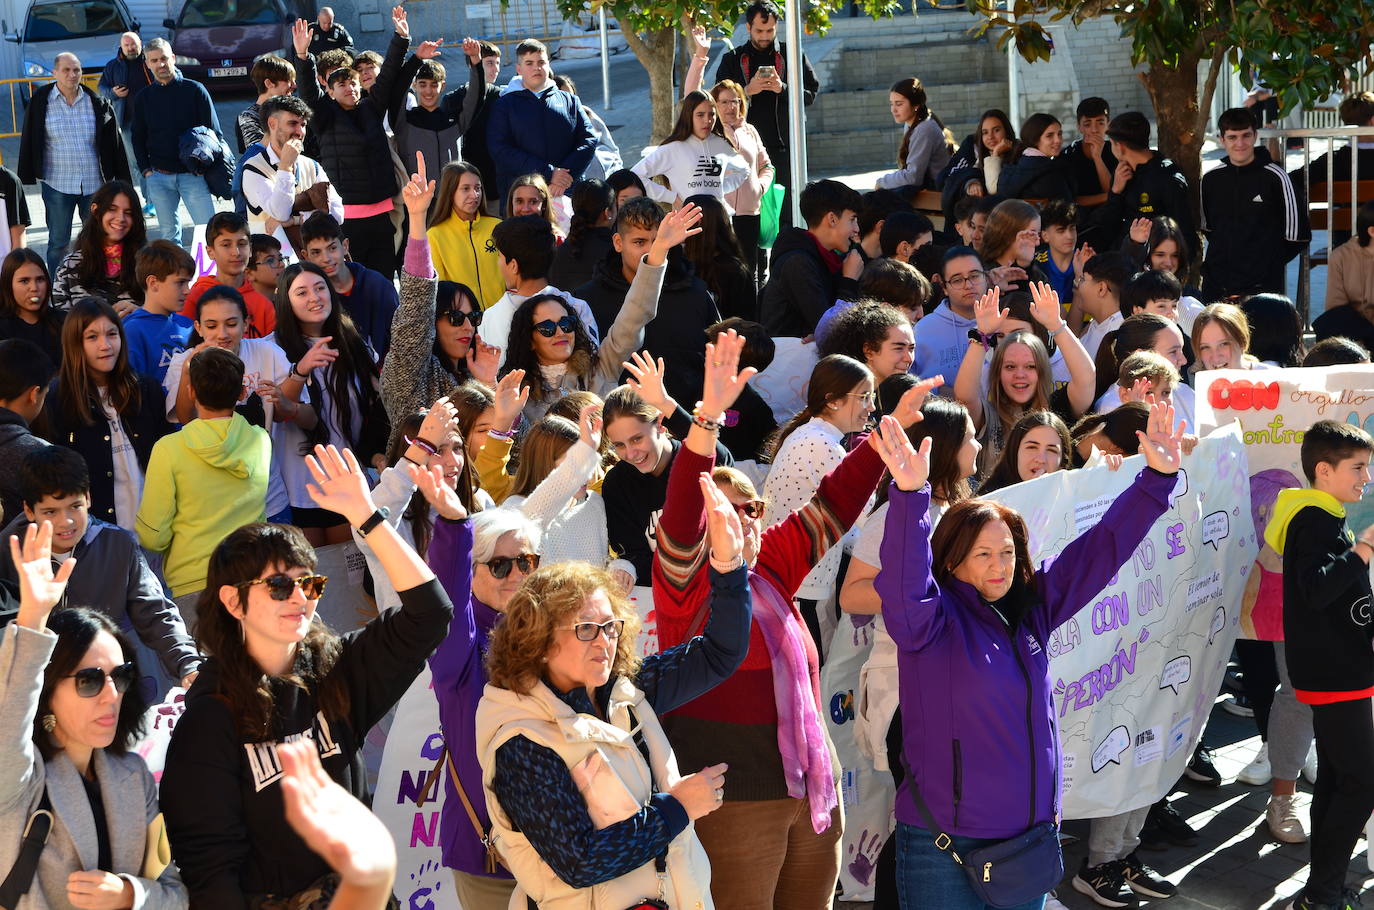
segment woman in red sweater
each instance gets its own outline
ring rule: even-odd
[[[841,816],[836,789],[839,768],[822,722],[817,648],[791,598],[808,572],[854,523],[883,475],[884,463],[875,446],[860,444],[823,480],[811,502],[776,525],[761,531],[762,503],[740,473],[724,469],[714,473],[718,485],[741,514],[754,610],[749,651],[740,669],[725,682],[664,718],[664,727],[684,767],[703,756],[730,765],[722,809],[697,821],[697,833],[712,862],[712,894],[717,905],[739,910],[829,910],[840,865]],[[754,371],[737,369],[742,340],[732,331],[706,347],[705,388],[690,431],[671,468],[666,502],[659,523],[653,573],[654,601],[661,647],[668,648],[686,640],[704,625],[708,612],[706,517],[698,476],[714,469],[715,437],[720,421]],[[922,400],[941,379],[924,380],[904,396],[893,413],[904,428],[919,419]],[[636,368],[636,388],[651,404],[662,395],[660,376]]]

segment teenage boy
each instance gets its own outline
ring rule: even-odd
[[[401,84],[409,84],[412,78],[416,105],[391,121],[395,146],[408,171],[416,166],[417,154],[422,154],[427,173],[438,175],[448,161],[463,160],[464,137],[470,128],[485,94],[485,72],[479,56],[480,47],[476,39],[468,38],[463,41],[463,50],[469,63],[467,91],[460,95],[456,92],[445,95],[446,69],[438,60],[422,60],[414,54],[401,71]]]
[[[1263,538],[1283,559],[1284,659],[1298,701],[1311,707],[1319,767],[1311,807],[1311,864],[1305,892],[1291,905],[1296,910],[1351,907],[1357,900],[1345,885],[1351,854],[1374,808],[1374,716],[1371,712],[1371,695],[1374,691],[1374,655],[1371,651],[1371,591],[1368,567],[1374,555],[1374,526],[1367,527],[1355,539],[1345,524],[1347,506],[1360,502],[1369,479],[1374,440],[1360,427],[1323,419],[1306,431],[1301,446],[1302,467],[1312,489],[1281,490]]]
[[[1139,313],[1155,313],[1179,323],[1179,308],[1182,295],[1182,286],[1171,273],[1157,270],[1144,270],[1133,275],[1122,288],[1119,308],[1123,319]]]
[[[368,341],[379,361],[385,357],[390,345],[392,319],[399,305],[399,297],[392,279],[356,261],[348,261],[351,245],[339,223],[326,212],[316,212],[305,221],[301,228],[303,248],[302,258],[320,267],[326,274],[334,291],[338,295],[360,334]]]
[[[997,203],[998,199],[981,196],[965,196],[956,203],[953,209],[954,226],[961,245],[976,249],[981,245],[989,213]]]
[[[667,392],[676,400],[687,401],[704,379],[704,346],[701,340],[710,326],[721,320],[717,307],[705,283],[695,275],[691,262],[684,256],[670,253],[662,281],[657,315],[646,324],[641,348],[664,361]],[[649,197],[638,197],[627,202],[617,213],[612,238],[613,249],[594,266],[593,279],[572,292],[586,302],[599,326],[611,327],[620,311],[642,261],[656,239],[665,212]]]
[[[502,280],[508,291],[484,312],[479,335],[484,343],[501,348],[503,364],[509,340],[511,321],[515,311],[528,297],[546,293],[559,294],[577,315],[594,340],[599,341],[600,336],[596,318],[584,300],[549,284],[547,278],[554,256],[555,242],[552,226],[538,214],[505,219],[493,228],[492,241],[497,251]]]
[[[868,264],[858,280],[859,298],[885,302],[901,310],[913,325],[923,318],[932,298],[932,287],[930,281],[914,266],[903,260],[885,257]]]
[[[569,92],[557,89],[551,81],[548,53],[542,42],[527,38],[516,48],[516,70],[521,79],[522,88],[499,96],[493,103],[487,137],[488,147],[496,165],[498,195],[503,198],[511,182],[522,174],[536,173],[545,178],[555,195],[565,191],[584,174],[595,153],[596,137],[578,99]]]
[[[1115,249],[1126,235],[1129,224],[1136,219],[1167,215],[1175,219],[1185,237],[1195,236],[1194,222],[1186,177],[1172,161],[1150,147],[1150,123],[1142,113],[1132,111],[1120,114],[1111,121],[1106,134],[1117,161],[1106,201],[1095,209],[1089,222],[1095,231],[1092,242],[1100,249]]]
[[[248,338],[265,337],[273,332],[275,327],[275,306],[272,300],[255,289],[246,276],[251,249],[248,222],[244,217],[233,212],[218,212],[209,221],[206,228],[207,253],[216,267],[215,274],[200,277],[191,285],[180,314],[194,321],[196,314],[196,303],[204,292],[215,285],[226,285],[241,291],[248,309],[249,321],[245,334]]]
[[[260,113],[267,131],[254,154],[243,160],[242,189],[250,228],[256,232],[271,233],[280,225],[289,241],[300,243],[299,225],[315,211],[326,211],[338,220],[344,217],[344,202],[320,163],[303,153],[311,109],[300,99],[289,95],[269,99],[263,103]]]
[[[143,305],[128,314],[123,321],[129,365],[135,372],[152,376],[162,383],[172,358],[186,348],[194,321],[180,312],[187,297],[196,268],[194,260],[183,248],[167,240],[157,238],[138,251],[135,259],[136,279],[143,290]]]
[[[133,533],[89,516],[90,480],[86,464],[79,452],[60,446],[45,446],[26,455],[17,467],[18,481],[23,511],[0,532],[0,536],[21,535],[28,523],[52,522],[52,559],[60,563],[74,557],[77,562],[65,592],[66,603],[93,608],[109,616],[121,628],[133,628],[141,642],[155,654],[171,679],[188,687],[202,660],[175,605],[165,597],[162,584],[145,559]],[[17,574],[8,548],[0,548],[0,581],[17,582]]]
[[[274,236],[256,233],[250,235],[250,261],[245,274],[253,289],[270,301],[274,301],[280,277],[285,268],[285,262],[280,241]]]
[[[1124,320],[1120,302],[1122,290],[1134,273],[1133,264],[1125,254],[1118,252],[1110,252],[1095,255],[1084,264],[1082,275],[1074,279],[1077,284],[1068,320],[1075,331],[1081,331],[1080,341],[1091,358],[1095,359],[1104,337],[1119,327]],[[1084,326],[1082,320],[1086,318],[1092,320]]]
[[[48,443],[33,434],[29,427],[42,412],[49,386],[58,368],[41,348],[25,339],[7,339],[0,342],[0,465],[17,466],[29,452],[46,447]],[[0,471],[0,525],[6,524],[21,512],[22,504],[15,470]]]
[[[1257,135],[1250,110],[1235,107],[1221,113],[1217,126],[1226,155],[1219,166],[1202,176],[1202,230],[1207,239],[1206,254],[1202,265],[1203,289],[1207,300],[1220,300],[1231,296],[1284,292],[1286,264],[1306,247],[1311,237],[1306,205],[1300,205],[1293,184],[1281,164],[1274,162],[1267,148],[1255,146]]]
[[[250,146],[261,141],[265,135],[260,111],[262,104],[270,98],[291,95],[296,91],[295,68],[288,60],[274,54],[265,54],[253,64],[250,76],[257,91],[255,102],[243,111],[234,122],[239,154],[243,155]]]
[[[895,213],[911,210],[910,204],[894,191],[887,189],[877,189],[861,194],[861,205],[857,215],[859,238],[858,247],[865,263],[882,256],[880,233],[888,218]]]
[[[137,515],[136,528],[140,544],[151,552],[164,553],[163,574],[178,602],[204,588],[210,554],[228,529],[263,520],[271,459],[271,443],[266,431],[249,423],[235,408],[243,390],[244,363],[228,350],[211,346],[189,358],[187,368],[196,417],[177,432],[160,439],[152,450],[146,473],[145,492]]]
[[[398,5],[393,16],[394,31],[381,72],[368,95],[364,98],[357,72],[350,67],[339,68],[328,75],[329,96],[322,95],[315,77],[313,59],[309,56],[310,33],[303,20],[297,20],[293,33],[300,96],[313,109],[312,128],[319,138],[320,162],[344,203],[344,232],[349,240],[353,258],[392,282],[396,265],[397,240],[392,218],[393,198],[399,190],[392,150],[382,121],[399,122],[406,94],[397,77],[411,40],[405,11]],[[427,41],[419,53],[436,55],[437,47]]]
[[[1117,163],[1117,159],[1107,141],[1110,112],[1109,105],[1105,99],[1093,96],[1082,100],[1076,108],[1077,127],[1081,138],[1064,146],[1059,157],[1068,163],[1076,194],[1088,208],[1106,201]]]
[[[879,252],[881,258],[892,258],[908,264],[916,252],[932,242],[934,235],[933,225],[929,218],[923,214],[908,210],[891,213],[885,218],[879,230]],[[869,257],[866,266],[872,264],[879,257]]]
[[[501,93],[499,79],[502,65],[500,48],[484,40],[479,42],[479,53],[484,75],[485,86],[478,101],[475,114],[464,136],[462,152],[464,160],[477,167],[481,175],[481,185],[487,199],[493,199],[498,184],[495,164],[490,151],[488,138],[491,116],[495,100]],[[461,109],[466,105],[468,88],[465,84],[454,91],[453,104]]]
[[[941,374],[947,378],[947,384],[938,392],[947,395],[968,346],[970,329],[976,331],[974,305],[988,289],[988,275],[977,252],[969,247],[956,246],[946,251],[941,268],[941,286],[947,296],[932,312],[916,323],[914,335],[915,345],[914,372],[921,376]]]
[[[863,268],[862,254],[852,249],[858,237],[857,212],[862,204],[860,194],[843,183],[829,179],[810,182],[800,195],[800,209],[807,228],[787,227],[780,232],[773,248],[770,275],[760,294],[760,320],[774,337],[806,337],[812,335],[821,316],[837,299],[856,300],[858,278]]]
[[[1060,199],[1050,199],[1041,209],[1041,239],[1044,246],[1035,256],[1033,261],[1038,265],[1064,306],[1071,306],[1074,294],[1076,274],[1085,259],[1091,255],[1091,248],[1078,249],[1078,231],[1077,227],[1078,209],[1074,202]]]

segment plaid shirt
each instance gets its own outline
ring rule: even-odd
[[[92,194],[102,183],[101,174],[95,141],[96,117],[90,97],[85,90],[79,90],[75,104],[69,104],[59,90],[54,89],[49,96],[45,122],[46,136],[43,180],[56,191],[72,195]]]

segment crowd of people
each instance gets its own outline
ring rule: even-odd
[[[538,41],[521,41],[504,87],[500,49],[484,41],[414,40],[402,6],[383,52],[360,51],[329,9],[292,27],[292,56],[263,55],[251,68],[256,95],[227,138],[205,87],[181,74],[167,41],[124,34],[95,91],[67,51],[27,107],[17,174],[0,168],[7,233],[0,234],[0,602],[0,724],[18,749],[0,783],[0,906],[99,910],[380,908],[389,902],[396,850],[372,813],[362,742],[428,665],[444,739],[441,854],[464,910],[583,907],[823,910],[836,896],[846,813],[819,680],[839,612],[872,616],[876,639],[859,687],[865,760],[897,783],[892,825],[874,872],[877,908],[1042,908],[1061,884],[1056,716],[1045,642],[1113,577],[1165,510],[1195,425],[1195,377],[1206,370],[1368,363],[1374,313],[1374,204],[1359,208],[1353,236],[1332,253],[1329,305],[1309,351],[1283,272],[1310,236],[1297,181],[1259,145],[1249,109],[1226,110],[1216,125],[1226,156],[1202,178],[1200,224],[1182,171],[1152,147],[1146,115],[1083,99],[1070,144],[1057,117],[981,112],[976,133],[956,141],[913,76],[891,86],[897,166],[866,193],[837,180],[792,181],[787,96],[821,89],[808,61],[789,73],[773,4],[759,0],[746,12],[747,42],[724,53],[707,87],[713,40],[698,27],[673,130],[632,166]],[[1262,748],[1240,780],[1271,787],[1264,823],[1278,841],[1311,843],[1311,873],[1298,910],[1349,907],[1344,874],[1374,800],[1368,597],[1374,527],[1352,539],[1343,516],[1362,495],[1374,442],[1361,429],[1323,420],[1302,441],[1308,489],[1282,492],[1264,536],[1281,561],[1285,628],[1236,649]],[[1145,466],[1100,520],[1049,562],[1031,562],[1024,519],[982,493],[1140,454]],[[1165,800],[1090,824],[1088,855],[1069,885],[1107,908],[1177,892],[1137,851],[1196,843],[1197,833]],[[343,543],[361,550],[376,616],[356,629],[331,629],[316,613],[327,586],[316,550]],[[134,751],[147,703],[187,689],[159,782]],[[24,184],[41,187],[48,246],[29,249]],[[642,657],[638,598],[652,601],[660,650]],[[1200,741],[1185,774],[1206,786],[1221,779]],[[1374,96],[1352,96],[1341,109],[1348,122],[1374,124]],[[801,380],[766,383],[784,339]],[[1294,802],[1298,777],[1314,782],[1310,826]],[[190,228],[203,226],[207,275],[187,251]],[[938,192],[942,218],[912,207],[925,190]],[[776,201],[797,193],[801,224]]]

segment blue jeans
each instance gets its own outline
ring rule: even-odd
[[[55,189],[41,180],[39,184],[44,205],[48,236],[46,252],[46,260],[50,276],[55,277],[56,271],[68,251],[72,232],[73,214],[78,213],[83,222],[90,212],[91,194],[66,194]]]
[[[153,171],[146,179],[148,196],[155,208],[159,226],[159,236],[189,248],[189,240],[182,242],[182,228],[178,204],[184,202],[192,220],[192,227],[206,224],[216,211],[215,205],[204,178],[194,176],[188,173],[168,174]]]
[[[927,910],[934,907],[943,910],[986,910],[988,906],[978,899],[963,868],[948,855],[936,847],[932,835],[922,828],[898,822],[896,831],[897,845],[896,875],[901,910]],[[970,850],[996,842],[992,840],[953,836],[953,850],[965,857]],[[1045,901],[1043,895],[1013,910],[1042,910]]]
[[[144,202],[148,201],[147,196],[147,181],[138,169],[132,142],[132,124],[120,128],[119,132],[122,140],[130,170],[135,179],[135,183],[144,198]]]

